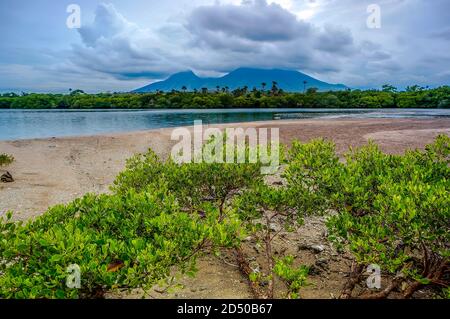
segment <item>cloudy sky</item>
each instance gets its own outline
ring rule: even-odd
[[[251,67],[295,69],[329,82],[342,83],[355,88],[378,87],[388,82],[401,87],[414,84],[435,86],[450,85],[450,0],[442,0],[216,0],[121,0],[0,0],[0,91],[67,92],[69,88],[79,88],[89,92],[108,91],[127,91],[166,77],[172,73],[189,69],[203,76],[219,76],[241,66]],[[67,28],[67,6],[75,3],[81,10],[81,28]],[[373,28],[379,22],[368,6],[375,3],[381,10],[380,28]]]

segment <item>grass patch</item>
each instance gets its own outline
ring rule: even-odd
[[[10,155],[3,153],[1,154],[0,155],[0,167],[3,166],[9,165],[10,164],[14,161],[14,157]]]

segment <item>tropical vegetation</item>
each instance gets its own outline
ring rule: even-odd
[[[352,90],[321,92],[314,88],[308,88],[302,93],[289,93],[279,89],[275,81],[271,86],[265,83],[261,85],[263,89],[243,87],[231,91],[227,88],[217,88],[211,91],[206,89],[190,92],[186,90],[167,92],[143,93],[112,93],[86,94],[80,90],[74,90],[67,94],[32,94],[24,93],[20,95],[13,93],[7,93],[0,95],[0,109],[140,109],[169,108],[289,108],[450,108],[450,86],[444,86],[432,89],[416,86],[407,87],[403,92],[390,85],[384,85],[381,90]]]
[[[14,220],[12,213],[0,219],[0,298],[101,298],[108,293],[139,288],[144,296],[154,285],[163,283],[176,272],[195,275],[197,257],[206,254],[219,256],[226,252],[233,254],[255,297],[272,298],[276,295],[275,279],[285,283],[286,298],[298,298],[308,281],[309,268],[296,257],[282,252],[275,255],[272,244],[282,231],[296,233],[307,216],[318,215],[326,216],[330,242],[340,251],[352,255],[352,271],[342,291],[341,298],[386,298],[393,295],[410,299],[420,287],[430,287],[438,297],[449,298],[450,264],[450,137],[442,135],[424,150],[411,150],[402,155],[384,154],[373,142],[359,149],[351,149],[343,159],[338,156],[333,143],[320,139],[305,143],[295,142],[285,155],[281,148],[284,169],[282,175],[284,182],[279,185],[268,184],[261,172],[261,163],[176,163],[170,159],[161,159],[151,150],[128,159],[126,168],[116,179],[109,194],[97,195],[89,194],[66,205],[55,206],[34,220],[25,222]],[[388,284],[380,290],[361,288],[359,292],[355,289],[361,282],[364,270],[371,264],[379,265]],[[258,265],[251,265],[243,247],[245,238],[249,238],[261,244],[263,258],[258,260]],[[68,269],[72,264],[79,267],[81,279],[79,290],[67,285]],[[273,229],[273,223],[282,226],[279,230]]]

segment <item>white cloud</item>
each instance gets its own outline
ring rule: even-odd
[[[297,16],[276,3],[269,4],[262,0],[237,5],[233,4],[216,4],[197,7],[187,15],[184,21],[169,23],[155,31],[143,28],[128,21],[111,5],[100,5],[96,12],[96,17],[92,24],[79,30],[84,44],[72,46],[71,62],[84,69],[109,74],[121,79],[145,77],[157,79],[174,72],[190,69],[206,74],[226,72],[241,66],[290,68],[311,72],[325,73],[339,71],[339,61],[350,54],[357,53],[358,49],[354,45],[350,30],[333,26],[319,27],[300,20]]]

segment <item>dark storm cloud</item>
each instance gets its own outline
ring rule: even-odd
[[[225,35],[255,41],[275,42],[278,41],[287,41],[302,37],[308,36],[311,31],[311,26],[307,23],[298,20],[295,15],[276,4],[267,4],[265,0],[258,0],[253,3],[248,3],[240,6],[232,5],[222,5],[218,4],[210,6],[202,6],[195,9],[190,15],[187,27],[192,33],[201,37],[210,33],[221,33]]]
[[[314,41],[315,43],[315,48],[325,51],[334,53],[339,52],[348,52],[355,48],[353,47],[354,41],[352,36],[349,30],[334,26],[328,25],[324,27],[324,30],[317,35]]]
[[[227,57],[231,56],[236,58],[225,66],[222,61],[222,68],[229,70],[243,65],[257,67],[274,67],[298,69],[307,71],[327,73],[339,71],[338,59],[343,56],[348,56],[357,52],[358,48],[354,44],[354,40],[350,31],[343,28],[331,25],[322,28],[301,20],[296,15],[277,4],[269,4],[265,1],[261,0],[253,2],[246,2],[241,5],[225,5],[217,4],[198,7],[189,15],[185,26],[191,36],[191,46],[222,52],[222,55]],[[329,54],[334,55],[331,61]]]

